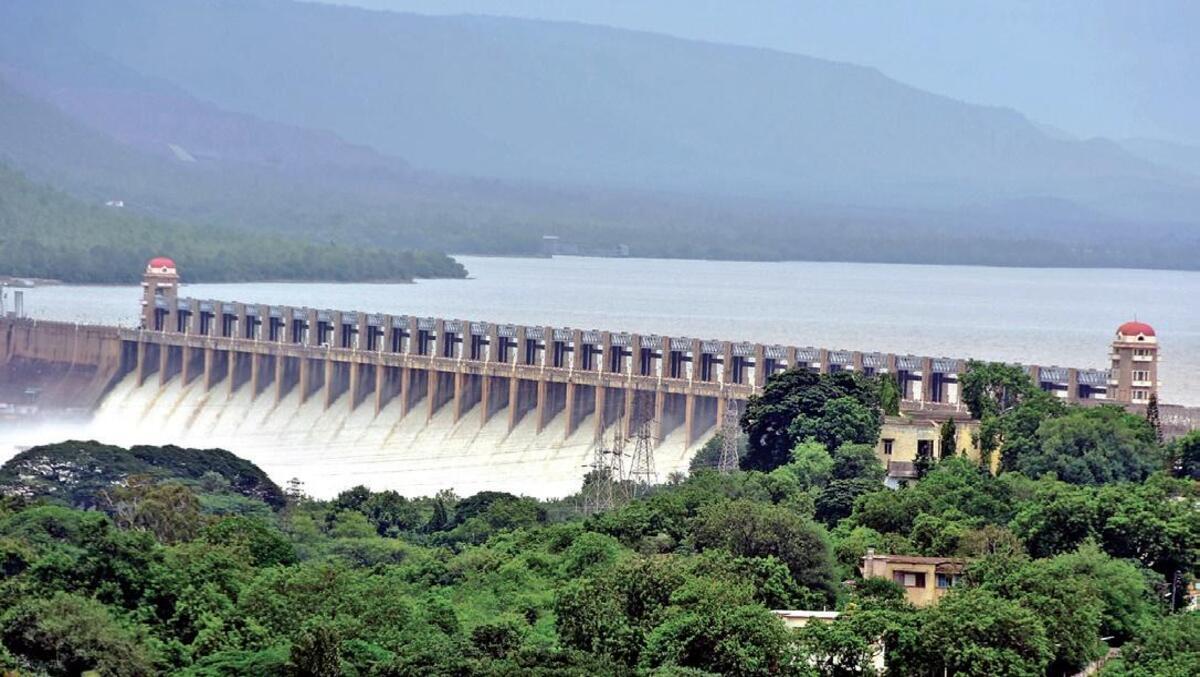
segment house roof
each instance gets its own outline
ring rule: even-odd
[[[904,555],[884,555],[868,553],[863,559],[865,564],[867,560],[878,562],[894,564],[908,564],[913,565],[934,566],[936,570],[943,570],[955,573],[960,572],[967,562],[965,558],[916,556]]]
[[[839,612],[835,611],[799,610],[772,610],[772,613],[778,616],[788,618],[810,618],[831,620],[839,617]]]
[[[887,474],[892,477],[897,478],[916,478],[918,474],[916,470],[914,462],[910,461],[888,461]]]

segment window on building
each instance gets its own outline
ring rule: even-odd
[[[1132,390],[1132,400],[1148,400],[1148,391],[1144,390]]]
[[[917,445],[917,458],[933,458],[934,446],[934,440],[918,440]]]
[[[1134,349],[1134,356],[1150,356],[1150,350],[1143,348]]]
[[[883,445],[883,450],[885,455],[892,455],[893,451],[894,441],[893,439],[882,439]]]
[[[925,588],[925,573],[920,572],[897,571],[893,573],[893,581],[899,585],[906,587]]]
[[[936,576],[936,587],[942,589],[947,589],[953,587],[958,583],[959,575],[939,573]]]
[[[1150,380],[1149,370],[1133,370],[1133,381],[1146,381]]]

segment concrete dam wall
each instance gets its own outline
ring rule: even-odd
[[[550,381],[512,365],[472,374],[456,359],[437,363],[429,356],[383,361],[345,351],[303,348],[289,354],[268,344],[179,335],[171,337],[137,330],[0,318],[0,402],[37,402],[25,417],[0,419],[0,441],[10,447],[80,438],[116,444],[163,444],[226,448],[260,465],[279,483],[298,477],[309,493],[325,497],[358,483],[420,496],[448,488],[467,495],[487,488],[544,497],[564,496],[578,490],[599,437],[631,434],[633,427],[652,416],[656,439],[655,464],[660,479],[686,468],[693,453],[711,436],[717,420],[717,400],[663,391]]]
[[[569,495],[580,487],[598,439],[644,432],[652,442],[657,479],[687,468],[691,456],[712,436],[727,412],[761,389],[770,375],[787,369],[888,375],[899,384],[904,410],[963,410],[959,382],[966,360],[590,330],[261,305],[179,298],[173,264],[157,268],[151,263],[144,284],[142,328],[135,329],[0,318],[0,448],[83,437],[118,444],[144,443],[226,448],[259,464],[279,483],[298,477],[312,495],[329,496],[356,483],[417,496],[451,488],[464,495],[488,488],[545,497]],[[1105,403],[1109,371],[1027,366],[1036,384],[1070,402]]]

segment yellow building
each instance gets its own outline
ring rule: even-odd
[[[930,412],[886,417],[876,449],[876,455],[887,469],[887,484],[895,488],[901,481],[916,479],[915,461],[923,454],[935,460],[951,454],[961,455],[979,463],[981,455],[975,439],[979,429],[979,422],[964,414],[943,412],[939,413]],[[941,426],[947,420],[954,420],[956,431],[954,449],[943,449],[941,441]],[[996,462],[993,458],[993,471]]]
[[[891,580],[904,588],[907,600],[916,607],[923,607],[934,604],[958,583],[966,561],[960,558],[907,556],[897,555],[876,555],[873,549],[868,549],[862,561],[861,571],[863,578],[883,578]]]

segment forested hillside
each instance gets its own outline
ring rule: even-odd
[[[1001,453],[1003,472],[996,477],[957,455],[924,464],[922,477],[897,490],[887,489],[871,445],[890,386],[860,378],[789,373],[775,377],[746,410],[744,470],[723,474],[702,468],[649,489],[618,482],[612,508],[584,515],[581,495],[547,503],[498,492],[418,497],[354,487],[327,501],[311,500],[293,483],[282,507],[248,498],[230,478],[256,474],[221,453],[200,453],[183,465],[187,450],[141,447],[128,453],[86,442],[34,450],[4,467],[0,525],[0,667],[25,674],[222,675],[872,675],[875,648],[884,647],[887,675],[1055,676],[1071,674],[1117,647],[1120,655],[1103,667],[1105,677],[1184,677],[1200,673],[1200,615],[1181,609],[1200,565],[1200,433],[1161,445],[1147,420],[1112,409],[1087,410],[1066,406],[996,366],[975,368],[972,405],[1005,443],[984,453]],[[914,609],[891,579],[862,579],[857,567],[869,547],[882,553],[965,558],[965,573],[935,606]],[[103,459],[123,468],[152,462],[159,471],[118,480],[92,501],[20,487],[30,460],[54,456],[57,469],[84,469]],[[771,609],[838,609],[837,621],[789,631]],[[603,478],[592,475],[583,492]]]
[[[57,279],[77,283],[137,282],[147,259],[167,253],[186,266],[189,281],[308,280],[410,280],[416,277],[462,277],[466,271],[456,262],[442,254],[359,248],[270,235],[254,235],[213,228],[200,228],[138,215],[122,208],[83,203],[63,193],[31,182],[19,173],[0,164],[0,275]]]

